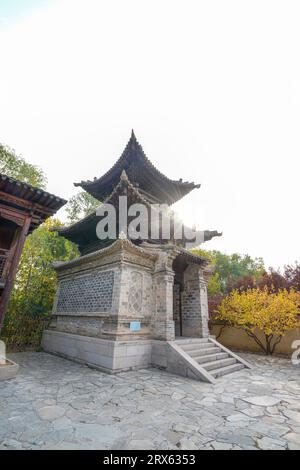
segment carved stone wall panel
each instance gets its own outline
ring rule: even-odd
[[[129,284],[128,303],[129,311],[132,311],[133,313],[140,314],[142,311],[143,289],[143,276],[140,272],[134,271],[132,272],[131,272]]]

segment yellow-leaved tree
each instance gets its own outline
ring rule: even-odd
[[[266,354],[272,354],[286,332],[300,326],[300,292],[292,290],[281,290],[276,293],[271,293],[266,289],[250,289],[243,292],[235,290],[223,299],[217,311],[217,319],[223,322],[227,325],[242,329],[255,341]],[[259,331],[263,334],[263,339]]]

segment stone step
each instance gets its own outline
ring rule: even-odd
[[[179,337],[175,339],[175,341],[179,346],[184,345],[191,344],[206,343],[208,342],[208,338],[184,338],[182,339]]]
[[[202,349],[197,351],[196,354],[185,351],[195,360],[198,361],[199,358],[201,358],[206,355],[210,354],[216,354],[221,353],[221,349],[217,347],[210,347],[212,348]]]
[[[194,368],[200,377],[200,379],[214,384],[218,377],[238,371],[244,368],[251,368],[251,365],[244,361],[236,355],[216,341],[210,337],[208,338],[176,338],[177,353],[181,354],[184,361],[190,365],[194,374]]]
[[[185,352],[189,353],[192,351],[203,349],[207,349],[211,347],[213,347],[216,345],[213,343],[208,342],[206,343],[197,343],[185,345],[178,344]]]
[[[229,366],[221,367],[221,368],[210,371],[210,374],[215,378],[223,376],[230,373],[235,372],[244,368],[244,365],[240,363],[236,363],[234,364]]]
[[[236,359],[234,358],[225,358],[227,359],[216,360],[218,361],[213,361],[205,363],[201,363],[201,367],[205,368],[208,372],[209,371],[217,369],[220,369],[224,367],[232,365],[237,363]]]
[[[197,361],[202,367],[203,362],[204,363],[209,363],[207,362],[215,361],[228,358],[229,357],[228,353],[222,352],[220,352],[220,353],[204,355],[199,357]]]

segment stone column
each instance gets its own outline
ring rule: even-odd
[[[182,295],[182,336],[199,337],[209,337],[208,320],[208,309],[207,288],[207,284],[204,278],[202,269],[197,265],[190,264],[184,272],[184,289]]]
[[[173,341],[175,338],[175,330],[173,314],[173,290],[175,273],[172,269],[173,258],[172,253],[161,252],[156,263],[153,278],[153,313],[151,325],[151,332],[154,339]]]
[[[181,332],[181,320],[180,316],[181,306],[181,296],[180,285],[175,283],[174,285],[173,294],[173,316],[174,320],[175,334],[176,336],[180,336]]]

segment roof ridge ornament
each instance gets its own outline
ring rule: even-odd
[[[129,180],[127,174],[125,170],[123,169],[121,174],[120,179],[124,181],[127,180],[127,181]]]
[[[122,230],[119,234],[119,237],[117,237],[121,240],[128,240],[126,233],[123,231]]]
[[[132,128],[131,135],[129,141],[127,145],[127,148],[131,148],[131,149],[143,151],[142,150],[140,147],[140,144],[139,144],[133,129]]]

